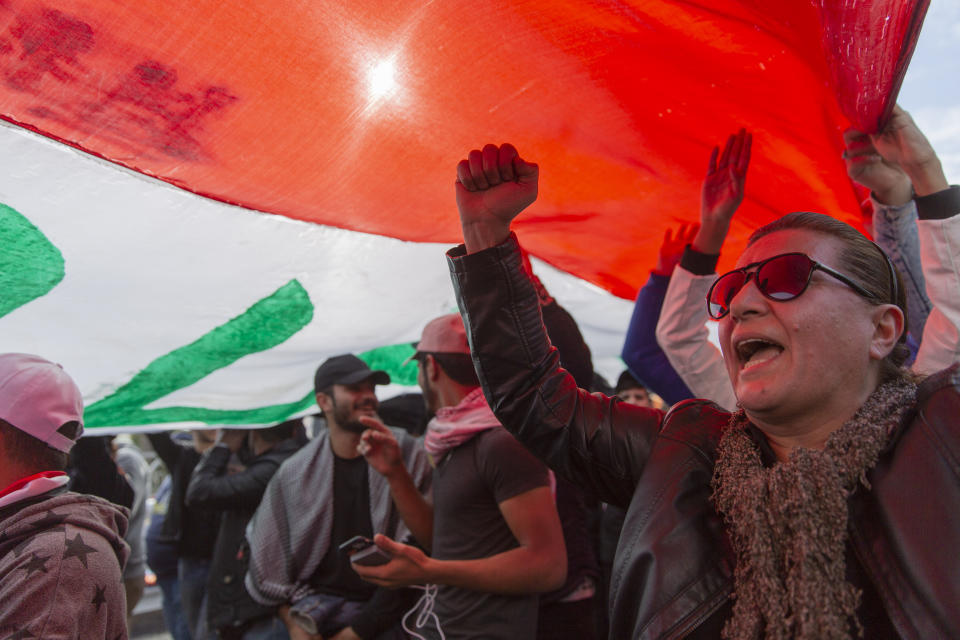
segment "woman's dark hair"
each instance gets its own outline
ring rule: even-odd
[[[756,230],[749,238],[747,246],[751,245],[761,238],[778,231],[799,229],[811,231],[834,237],[841,241],[843,248],[839,257],[840,264],[830,265],[841,270],[871,294],[867,299],[875,305],[893,304],[901,309],[904,315],[904,327],[897,344],[881,363],[881,383],[907,374],[903,364],[909,356],[909,349],[906,344],[907,324],[907,303],[901,275],[882,249],[853,227],[828,215],[810,212],[795,212],[786,215]]]

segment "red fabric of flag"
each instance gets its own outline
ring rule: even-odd
[[[851,122],[874,130],[889,110],[917,35],[927,1],[834,2],[730,0],[690,1],[642,0],[608,3],[510,1],[476,2],[263,0],[233,4],[214,0],[59,0],[6,0],[0,3],[0,114],[6,120],[198,194],[274,214],[415,241],[457,242],[459,238],[453,187],[456,163],[472,148],[509,141],[542,169],[541,198],[516,224],[524,245],[535,255],[624,297],[631,297],[653,265],[665,226],[698,218],[699,189],[711,147],[742,126],[754,132],[753,161],[747,181],[747,199],[737,215],[721,266],[729,265],[753,227],[791,210],[819,210],[859,224],[859,203],[843,167],[841,131]]]

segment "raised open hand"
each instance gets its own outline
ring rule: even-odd
[[[679,262],[686,246],[692,243],[700,228],[700,224],[694,223],[683,223],[677,228],[675,234],[673,228],[668,228],[665,232],[663,241],[660,247],[656,265],[653,271],[656,275],[671,276],[676,266]]]
[[[701,228],[693,244],[698,251],[711,254],[719,253],[729,228],[732,217],[744,198],[746,173],[749,166],[752,143],[752,135],[742,128],[738,133],[729,137],[722,152],[716,147],[712,150],[707,171],[701,190]]]
[[[467,159],[461,160],[457,167],[456,197],[467,251],[471,253],[501,243],[509,234],[510,222],[537,198],[539,170],[536,164],[528,163],[521,159],[512,144],[506,144],[499,146],[488,144],[481,150],[470,150]]]

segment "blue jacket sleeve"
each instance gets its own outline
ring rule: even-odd
[[[694,396],[672,366],[656,340],[656,328],[670,277],[652,274],[647,282],[638,293],[633,312],[627,331],[621,356],[633,376],[644,384],[671,405]]]

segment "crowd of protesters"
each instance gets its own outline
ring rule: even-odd
[[[844,222],[816,213],[791,213],[755,231],[732,272],[714,273],[728,232],[746,190],[753,135],[741,130],[711,152],[701,194],[700,222],[668,230],[649,279],[638,294],[621,355],[627,366],[611,391],[595,373],[589,351],[574,320],[536,277],[510,223],[537,195],[538,169],[507,144],[472,151],[457,167],[457,200],[465,243],[447,254],[460,312],[427,323],[411,357],[421,392],[380,403],[375,390],[391,378],[350,353],[326,359],[314,375],[318,415],[260,429],[225,428],[149,435],[149,443],[169,474],[148,513],[147,464],[135,445],[83,437],[81,392],[59,365],[27,354],[0,354],[0,638],[125,638],[148,563],[162,590],[164,619],[174,640],[547,638],[960,638],[960,518],[960,189],[949,186],[934,151],[908,115],[897,107],[883,133],[845,133],[847,174],[870,192],[872,241]],[[719,321],[719,350],[708,337],[707,319]]]

